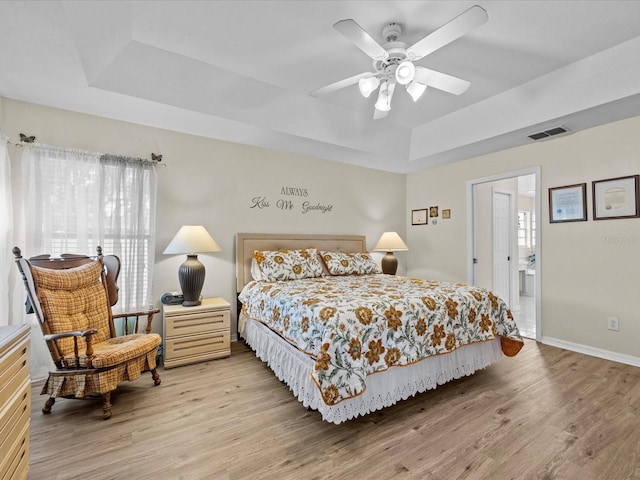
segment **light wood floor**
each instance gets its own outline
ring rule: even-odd
[[[640,369],[526,341],[525,349],[515,358],[507,358],[484,370],[378,412],[337,426],[322,421],[317,413],[304,409],[244,344],[233,344],[231,358],[160,371],[163,385],[154,388],[149,374],[120,388],[112,397],[113,419],[102,421],[100,402],[59,399],[49,416],[39,413],[46,396],[39,396],[40,385],[34,385],[31,436],[30,479],[291,479],[582,479],[640,479]]]

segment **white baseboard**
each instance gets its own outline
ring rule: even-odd
[[[540,341],[544,344],[592,356],[633,366],[640,367],[640,357],[633,356],[614,352],[571,342],[548,337],[542,337]]]

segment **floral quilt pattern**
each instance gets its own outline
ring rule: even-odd
[[[311,375],[321,392],[325,403],[332,406],[345,399],[361,394],[366,388],[366,376],[392,367],[412,364],[429,356],[449,353],[456,349],[475,342],[489,341],[499,336],[523,342],[510,311],[504,301],[486,289],[462,284],[445,283],[390,275],[360,275],[358,276],[322,277],[271,283],[251,281],[242,291],[240,297],[245,315],[266,325],[301,350],[316,359]]]

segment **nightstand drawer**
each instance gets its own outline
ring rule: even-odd
[[[230,314],[229,310],[221,310],[219,311],[213,311],[192,313],[184,315],[173,315],[166,318],[165,333],[167,337],[200,333],[212,332],[220,330],[229,330],[230,322]]]
[[[230,330],[213,333],[208,333],[171,339],[167,339],[166,344],[166,357],[171,359],[176,358],[194,355],[198,355],[211,353],[220,356],[228,355],[230,348]]]

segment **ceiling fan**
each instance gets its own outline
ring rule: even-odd
[[[358,74],[310,92],[313,97],[329,93],[357,83],[363,96],[368,97],[379,87],[377,100],[375,104],[374,119],[384,118],[390,110],[392,97],[397,84],[404,86],[414,102],[422,96],[428,86],[456,95],[464,93],[470,85],[468,81],[420,66],[415,65],[415,62],[468,33],[488,21],[488,14],[482,7],[475,5],[411,46],[397,39],[402,32],[400,24],[392,23],[383,28],[383,38],[388,42],[381,46],[359,25],[352,18],[339,21],[332,26],[350,40],[373,60],[373,71]]]

